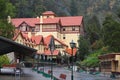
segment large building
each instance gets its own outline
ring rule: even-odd
[[[10,22],[14,25],[16,30],[19,33],[16,33],[14,39],[15,41],[20,43],[34,48],[38,50],[38,53],[43,54],[45,54],[46,50],[49,50],[46,47],[47,43],[45,43],[50,41],[50,39],[47,39],[48,37],[53,36],[55,40],[55,45],[56,49],[60,51],[62,53],[66,51],[64,50],[68,50],[68,53],[70,53],[69,49],[67,48],[70,48],[69,42],[70,44],[71,40],[74,40],[75,43],[77,43],[76,45],[78,48],[78,40],[80,35],[84,35],[84,31],[83,16],[71,16],[61,17],[57,17],[55,13],[51,11],[47,11],[43,13],[42,14],[40,17],[34,18],[15,18],[11,19],[9,16],[8,21]],[[40,47],[41,45],[41,49]],[[76,50],[75,51],[76,53]]]

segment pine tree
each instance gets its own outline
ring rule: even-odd
[[[119,43],[120,39],[120,23],[116,21],[111,17],[113,16],[107,16],[105,19],[105,20],[103,24],[103,29],[102,27],[103,33],[102,31],[103,35],[103,41],[105,45],[105,46],[109,46],[111,48],[109,49],[115,52],[120,52],[120,41]]]

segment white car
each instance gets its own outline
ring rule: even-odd
[[[0,69],[0,74],[15,74],[15,68],[5,67],[1,68]]]

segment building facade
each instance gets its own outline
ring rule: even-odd
[[[71,40],[75,40],[73,41],[75,42],[77,47],[78,47],[78,40],[80,35],[84,35],[84,31],[83,16],[73,16],[61,17],[57,17],[55,13],[51,11],[47,11],[43,13],[40,17],[34,18],[16,18],[10,19],[9,17],[8,22],[10,22],[14,25],[17,32],[20,31],[19,37],[18,35],[16,38],[16,36],[18,33],[15,34],[15,38],[14,39],[15,41],[25,45],[28,46],[32,47],[38,50],[39,53],[44,53],[45,51],[46,44],[45,43],[46,38],[50,35],[54,36],[56,47],[60,52],[61,50],[61,54],[63,50],[66,50],[66,48],[70,48],[69,42],[70,44]],[[40,39],[39,38],[41,39],[41,41],[39,40],[40,42],[36,44],[37,43],[34,43],[36,39]],[[41,49],[40,46],[43,46]],[[38,36],[37,37],[37,38],[34,37]],[[40,38],[41,36],[42,38]],[[31,44],[33,45],[30,45]]]

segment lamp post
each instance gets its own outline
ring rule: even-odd
[[[72,50],[72,67],[71,76],[71,80],[73,80],[73,50],[76,46],[76,42],[75,44],[73,40],[70,42],[70,46]]]
[[[35,58],[37,61],[37,65],[36,66],[38,71],[38,68],[39,56],[37,53],[35,56]]]
[[[51,40],[49,46],[51,53],[51,80],[53,80],[53,62],[52,64],[53,53],[55,49],[54,37],[52,35]]]
[[[43,56],[43,71],[44,73],[44,68],[45,56]]]

